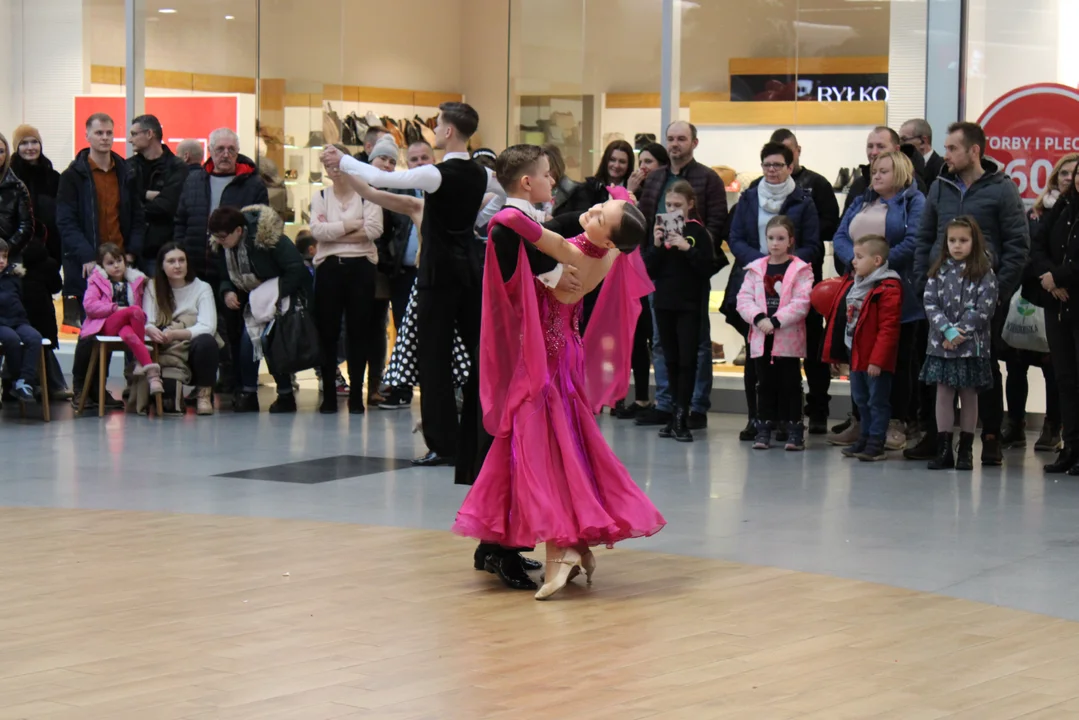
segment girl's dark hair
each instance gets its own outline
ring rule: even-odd
[[[629,202],[624,202],[622,219],[618,227],[611,230],[610,239],[617,249],[623,252],[631,252],[642,244],[646,236],[646,221],[644,215],[636,206]]]
[[[795,248],[797,243],[794,223],[789,216],[783,215],[777,215],[768,222],[765,229],[765,234],[773,228],[780,227],[786,229],[791,240],[791,248]]]
[[[640,153],[647,152],[656,159],[660,166],[670,166],[670,161],[669,156],[666,150],[661,144],[652,142],[640,149]]]
[[[208,231],[211,235],[224,234],[228,234],[240,228],[246,228],[247,224],[247,219],[241,210],[234,207],[225,206],[220,207],[211,214],[208,221]]]
[[[112,256],[114,259],[118,259],[126,261],[126,257],[120,247],[113,243],[104,243],[98,247],[96,255],[96,261],[99,266],[103,266],[105,261],[108,256]]]
[[[187,272],[184,280],[188,283],[194,282],[196,274],[187,251],[182,245],[176,242],[168,242],[158,252],[156,260],[156,270],[153,281],[156,303],[158,310],[158,317],[150,320],[162,328],[172,322],[175,309],[175,300],[172,288],[164,270],[164,262],[167,255],[172,252],[177,251],[183,252],[187,263]]]
[[[599,181],[605,186],[614,184],[614,181],[609,177],[608,166],[614,151],[619,151],[624,152],[628,157],[628,165],[626,173],[621,182],[624,186],[630,175],[634,172],[635,164],[635,155],[632,147],[626,140],[615,140],[608,144],[604,152],[595,175],[595,179]]]
[[[677,194],[685,198],[691,206],[686,218],[701,221],[697,206],[697,196],[691,184],[685,180],[677,180],[671,187],[666,190],[666,194]]]
[[[975,218],[969,215],[964,215],[954,219],[947,224],[945,230],[945,237],[942,245],[941,252],[929,270],[928,277],[936,277],[943,265],[950,256],[947,239],[950,230],[954,228],[963,228],[968,230],[972,237],[972,243],[971,252],[964,264],[961,276],[976,283],[993,270],[992,263],[983,234]]]

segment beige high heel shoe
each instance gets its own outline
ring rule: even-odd
[[[596,560],[594,555],[590,549],[586,549],[581,555],[581,563],[580,567],[573,567],[570,572],[569,581],[573,580],[581,574],[582,567],[586,576],[587,585],[592,585],[592,577],[596,568]]]
[[[548,561],[546,574],[547,580],[535,595],[536,600],[543,600],[547,599],[566,586],[574,569],[579,572],[582,565],[582,556],[575,550],[570,548],[565,550],[561,559]],[[552,572],[551,565],[557,565],[557,571]]]

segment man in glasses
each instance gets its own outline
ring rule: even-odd
[[[174,219],[180,197],[188,172],[187,166],[163,142],[163,131],[160,121],[154,115],[143,115],[134,119],[128,133],[130,143],[136,155],[129,160],[134,172],[137,191],[144,211],[146,227],[142,252],[136,259],[137,267],[151,277],[155,271],[157,254],[160,248],[172,240]]]
[[[219,128],[210,134],[208,145],[209,158],[200,170],[192,168],[188,173],[177,209],[173,231],[173,239],[184,246],[197,277],[217,289],[220,281],[214,262],[210,262],[210,249],[208,223],[210,214],[219,207],[228,206],[242,208],[253,205],[269,205],[268,191],[259,174],[256,162],[241,153],[238,135],[230,128]],[[218,305],[219,331],[223,337],[231,337],[242,329],[242,316],[224,305],[221,297],[215,292]],[[227,350],[221,354],[219,391],[225,393],[233,392],[236,379]]]

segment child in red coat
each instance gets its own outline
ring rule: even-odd
[[[853,275],[846,276],[824,313],[829,323],[822,349],[822,360],[827,363],[850,362],[850,382],[852,398],[861,415],[861,437],[854,445],[843,450],[843,455],[869,462],[886,459],[884,444],[891,415],[890,394],[897,357],[902,306],[902,286],[900,276],[888,267],[889,244],[884,237],[868,234],[854,243]]]

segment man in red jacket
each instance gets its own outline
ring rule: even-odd
[[[854,445],[843,450],[843,455],[869,462],[887,459],[884,447],[891,411],[891,387],[897,358],[902,306],[902,286],[900,276],[888,267],[889,244],[884,237],[869,234],[854,242],[853,277],[849,274],[841,280],[837,291],[829,299],[824,292],[815,293],[814,304],[828,320],[822,351],[822,361],[830,363],[850,362],[850,381],[852,398],[862,418],[860,438]]]

